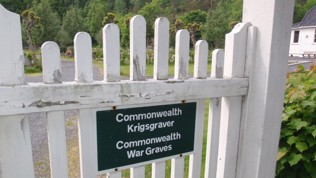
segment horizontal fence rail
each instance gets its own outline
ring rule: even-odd
[[[195,44],[194,67],[193,78],[189,74],[189,66],[190,34],[186,29],[180,30],[176,34],[175,57],[175,70],[172,78],[168,76],[169,37],[169,20],[163,17],[155,20],[154,73],[152,77],[146,76],[146,22],[143,16],[138,15],[133,17],[130,22],[130,80],[123,80],[120,75],[120,32],[117,24],[107,24],[103,29],[103,62],[104,66],[103,81],[93,81],[92,44],[90,35],[85,32],[79,32],[74,38],[75,62],[75,77],[73,82],[62,82],[60,51],[58,44],[54,42],[47,42],[42,45],[41,50],[43,69],[43,83],[25,83],[21,57],[22,50],[20,22],[16,14],[6,11],[0,4],[0,62],[5,62],[9,68],[1,68],[0,77],[0,177],[20,177],[24,175],[34,178],[28,121],[26,114],[38,112],[44,112],[47,120],[47,126],[51,177],[56,178],[68,177],[67,150],[64,111],[69,110],[79,110],[78,122],[80,165],[80,175],[84,178],[94,177],[105,173],[107,177],[122,178],[122,169],[130,169],[130,178],[145,178],[145,165],[142,163],[101,172],[97,172],[96,143],[96,126],[95,111],[101,108],[105,110],[177,103],[192,101],[196,102],[196,108],[194,140],[194,149],[189,155],[189,162],[188,177],[196,178],[202,175],[206,177],[234,177],[236,167],[240,119],[242,104],[242,97],[248,93],[248,78],[244,77],[247,33],[249,24],[238,24],[227,37],[225,50],[214,50],[213,55],[211,76],[208,72],[208,45],[206,41],[200,40]],[[171,166],[170,177],[175,178],[185,177],[185,154],[171,157]],[[151,177],[156,178],[164,178],[166,173],[166,159],[159,159],[158,162],[148,161],[151,165]],[[201,173],[205,107],[209,107],[207,127],[208,127],[206,149],[205,173]],[[2,46],[16,51],[8,51],[15,54],[11,56],[6,52],[1,50]],[[9,43],[3,40],[13,36],[18,37]],[[21,155],[22,160],[14,156],[16,152]],[[1,35],[2,31],[11,35],[5,36]],[[205,100],[210,101],[209,106],[205,106]],[[13,21],[1,21],[8,18]],[[11,167],[17,165],[16,171]],[[20,150],[20,142],[23,142]]]
[[[2,96],[0,99],[0,115],[5,115],[21,113],[27,113],[45,111],[75,109],[114,106],[128,104],[138,104],[153,103],[161,101],[175,101],[221,97],[226,96],[241,96],[247,94],[248,80],[241,78],[236,78],[232,79],[209,79],[201,80],[197,79],[181,80],[155,81],[148,80],[146,81],[124,81],[117,83],[106,83],[97,81],[90,84],[69,82],[61,84],[51,84],[47,85],[39,84],[33,84],[10,87],[1,86],[0,91]]]

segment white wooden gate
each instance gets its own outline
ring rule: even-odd
[[[273,177],[277,148],[286,66],[282,63],[270,60],[285,59],[290,28],[290,20],[293,9],[293,1],[282,0],[265,2],[245,0],[244,5],[244,20],[249,22],[236,25],[232,32],[226,35],[225,50],[214,50],[212,56],[212,65],[211,76],[207,75],[208,47],[206,41],[201,40],[195,45],[194,72],[193,79],[188,75],[189,57],[189,34],[187,30],[178,30],[176,37],[174,77],[168,77],[169,31],[169,21],[165,18],[158,18],[155,23],[154,74],[153,78],[146,77],[146,23],[144,17],[137,15],[132,18],[130,26],[130,80],[120,80],[120,63],[119,30],[116,24],[108,24],[103,29],[104,81],[94,81],[92,69],[92,49],[90,35],[84,32],[78,33],[74,39],[75,57],[75,78],[73,82],[62,82],[59,46],[53,42],[47,42],[42,45],[43,83],[26,83],[24,77],[20,17],[6,10],[0,4],[0,173],[0,177],[6,178],[17,177],[34,177],[34,171],[27,113],[45,112],[48,120],[48,131],[51,177],[59,178],[68,177],[64,115],[64,110],[79,109],[79,123],[80,165],[81,177],[90,178],[105,173],[97,171],[96,161],[94,119],[95,109],[106,110],[145,106],[150,106],[191,101],[197,102],[197,107],[194,150],[189,156],[189,177],[229,178],[238,177],[242,178]],[[209,108],[205,173],[201,174],[204,115],[205,107]],[[184,156],[180,155],[171,159],[171,178],[184,178]],[[165,160],[145,163],[152,164],[152,178],[165,177]],[[136,178],[146,177],[144,163],[131,166],[131,177]],[[268,15],[269,22],[263,22],[259,17],[266,16],[265,12],[260,11],[262,3],[272,15]],[[108,177],[121,177],[121,168],[106,172]],[[210,106],[205,106],[205,100],[210,100]],[[282,12],[280,15],[271,12]],[[277,135],[269,135],[268,131]],[[273,99],[278,102],[272,104]]]

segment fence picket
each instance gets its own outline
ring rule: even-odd
[[[90,109],[80,109],[79,112],[78,126],[79,142],[80,165],[81,178],[89,178],[96,177],[96,173],[95,170],[96,170],[94,161],[92,137],[93,132],[92,129],[92,110]]]
[[[115,24],[107,24],[103,29],[103,54],[104,58],[103,62],[104,66],[104,80],[108,82],[115,82],[120,81],[120,34],[118,26]]]
[[[183,178],[184,176],[184,157],[180,156],[182,157],[175,158],[171,160],[171,178]]]
[[[131,19],[130,24],[130,80],[139,81],[147,80],[146,79],[145,71],[146,67],[146,22],[143,16],[137,15]],[[144,178],[145,176],[145,169],[144,165],[139,167],[131,168],[131,178]]]
[[[42,56],[43,79],[43,82],[48,84],[57,83],[61,83],[62,81],[61,70],[60,51],[59,46],[54,42],[45,42],[42,46],[41,48]]]
[[[0,116],[0,177],[6,178],[15,177],[25,177],[34,178],[34,171],[29,127],[28,118],[23,114],[20,115],[12,115],[8,116],[4,115]],[[12,85],[20,85],[25,84],[24,77],[24,67],[23,69],[24,62],[22,44],[22,40],[20,19],[20,15],[7,11],[0,3],[0,63],[1,61],[0,70],[0,86],[8,87]],[[10,91],[15,87],[9,87]],[[16,104],[15,106],[22,105],[24,104]],[[4,94],[1,91],[0,94]],[[0,98],[4,98],[1,95]]]
[[[207,136],[206,151],[205,172],[204,177],[207,178],[211,178],[216,177],[217,163],[218,146],[219,140],[220,116],[221,108],[221,98],[212,98],[211,97],[209,106],[208,123]],[[222,78],[223,76],[224,53],[223,51],[224,50],[216,49],[212,52],[212,63],[211,78]]]
[[[48,127],[47,125],[48,139],[49,151],[50,159],[51,177],[54,178],[67,178],[68,176],[68,164],[67,159],[66,138],[65,130],[64,117],[64,112],[62,111],[52,111],[47,113]]]
[[[93,80],[93,76],[92,55],[92,42],[91,38],[89,34],[85,32],[80,32],[78,33],[77,33],[74,39],[74,48],[75,56],[74,54],[75,64],[75,81],[82,82],[80,83],[85,83],[92,82]]]
[[[25,83],[24,76],[24,61],[22,43],[22,37],[20,19],[20,15],[7,11],[0,3],[0,27],[1,31],[0,36],[0,53],[1,57],[0,58],[1,65],[0,66],[0,85],[20,85]]]
[[[189,32],[186,30],[179,30],[176,34],[176,39],[175,58],[175,79],[187,79],[188,77],[189,58],[189,51],[190,41]]]
[[[129,177],[134,178],[145,178],[145,166],[141,166],[139,167],[131,168],[130,171],[131,176]]]
[[[31,144],[29,126],[27,117],[24,115],[14,115],[10,116],[1,116],[0,119],[0,178],[23,177],[34,178],[34,170],[33,165]]]
[[[169,26],[170,24],[168,19],[164,17],[160,17],[162,18],[157,18],[155,22],[155,26],[154,53],[154,79],[165,80],[169,79],[168,78],[168,69],[169,49]]]
[[[49,151],[50,159],[51,177],[56,178],[64,178],[68,177],[68,166],[67,157],[66,140],[64,118],[64,111],[51,111],[47,112],[47,116],[48,124],[47,126]],[[49,84],[58,83],[62,83],[61,68],[60,53],[59,46],[54,42],[47,42],[42,45],[42,54],[43,82]]]
[[[175,69],[174,78],[177,79],[183,80],[188,78],[188,72],[189,52],[189,32],[186,30],[179,30],[176,35],[176,39],[175,60]],[[175,158],[174,157],[171,161],[171,178],[179,178],[184,177],[184,158],[185,157],[182,156]]]
[[[157,163],[153,163],[152,166],[152,178],[164,178],[165,176],[165,171],[166,163],[164,162],[155,162]]]
[[[197,102],[196,119],[194,145],[194,150],[193,154],[190,155],[189,170],[189,178],[196,178],[200,177],[202,160],[202,147],[203,145],[204,121],[205,101],[203,100],[198,100]]]
[[[162,18],[157,18],[155,22],[155,35],[154,56],[154,80],[167,80],[168,78],[168,69],[169,47],[169,20],[164,17],[160,17]],[[165,176],[165,161],[162,162],[152,163],[152,178],[164,178]]]
[[[106,178],[121,178],[122,176],[122,175],[121,171],[117,171],[119,172],[113,172],[109,174],[106,175]]]
[[[232,97],[223,97],[222,101],[222,105],[220,125],[220,133],[218,154],[217,175],[216,177],[221,178],[230,178],[236,176],[237,156],[238,145],[241,113],[242,101],[242,96],[234,96]],[[231,33],[226,35],[225,48],[225,58],[224,71],[223,75],[228,78],[239,77],[244,77],[245,65],[246,50],[247,32],[249,23],[240,23],[235,26]]]
[[[205,79],[207,76],[207,71],[208,53],[208,43],[204,40],[199,40],[195,45],[194,68],[194,78],[201,79]]]
[[[136,15],[131,19],[130,24],[130,80],[137,81],[141,81],[146,80],[146,74],[145,76],[146,70],[146,22],[143,16],[139,15]]]
[[[104,80],[108,82],[116,82],[120,81],[120,33],[119,28],[116,24],[110,23],[112,24],[107,24],[103,29],[103,44],[104,64]],[[111,172],[107,174],[107,178],[121,178],[121,173],[120,171],[118,172]]]
[[[223,78],[224,59],[224,51],[220,49],[215,49],[212,53],[212,64],[211,68],[212,66],[211,73],[211,78]]]
[[[203,136],[204,120],[204,113],[205,105],[204,100],[198,100],[197,105],[197,110],[196,121],[195,132],[194,153],[190,155],[189,172],[189,178],[193,178],[200,177],[201,164],[202,154]],[[195,55],[194,74],[194,78],[201,79],[205,79],[207,75],[207,66],[208,50],[208,46],[207,42],[203,40],[199,40],[196,44],[195,47]]]

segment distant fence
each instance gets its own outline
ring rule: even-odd
[[[248,23],[239,23],[226,37],[225,52],[217,49],[213,51],[211,76],[207,75],[208,47],[207,41],[201,40],[195,45],[194,68],[194,75],[191,79],[188,74],[189,60],[189,34],[187,30],[179,30],[176,35],[174,78],[168,77],[169,31],[169,21],[165,18],[158,18],[155,23],[154,58],[154,78],[146,77],[146,23],[144,17],[137,15],[132,18],[130,24],[130,80],[120,80],[120,37],[118,25],[108,24],[103,29],[104,81],[93,81],[92,62],[92,45],[89,33],[79,32],[74,39],[75,59],[75,82],[62,82],[59,46],[54,42],[45,42],[41,48],[43,67],[43,83],[26,83],[24,79],[22,42],[19,16],[7,11],[0,5],[0,83],[0,177],[34,177],[34,171],[27,114],[37,112],[46,112],[48,133],[51,177],[61,178],[68,177],[66,146],[64,111],[76,109],[80,111],[78,124],[79,132],[80,164],[81,177],[88,178],[106,173],[111,178],[122,177],[121,170],[131,168],[131,178],[145,178],[145,165],[152,164],[152,178],[165,177],[166,160],[171,159],[171,178],[184,177],[184,156],[189,155],[189,178],[201,177],[202,149],[205,107],[209,107],[205,170],[204,177],[236,177],[238,158],[240,137],[241,119],[244,114],[245,98],[248,93],[250,64],[247,60],[253,53],[251,46],[255,43],[256,29]],[[209,106],[205,106],[205,100],[209,100]]]

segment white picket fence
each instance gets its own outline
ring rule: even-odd
[[[251,60],[258,55],[254,46],[258,46],[260,27],[256,28],[247,23],[240,23],[226,36],[225,51],[217,49],[213,51],[211,76],[207,74],[208,52],[208,43],[200,39],[195,46],[194,67],[194,75],[191,79],[188,72],[189,62],[189,34],[187,30],[181,30],[177,32],[176,36],[174,77],[168,77],[169,37],[169,21],[165,18],[158,18],[155,23],[154,58],[154,74],[153,78],[146,77],[146,23],[144,17],[137,15],[132,18],[130,24],[130,80],[120,80],[120,58],[119,27],[114,24],[108,24],[103,29],[104,81],[93,81],[92,48],[91,39],[88,33],[82,32],[78,33],[74,39],[75,59],[75,79],[71,82],[61,82],[61,70],[60,51],[58,45],[54,42],[47,42],[42,45],[41,49],[43,68],[43,83],[26,83],[24,78],[20,19],[19,15],[9,12],[0,5],[0,159],[0,177],[6,178],[17,177],[34,177],[34,171],[27,113],[45,112],[48,120],[48,133],[51,177],[60,178],[68,177],[64,111],[74,109],[79,110],[79,121],[80,175],[85,178],[95,177],[105,173],[108,177],[115,178],[122,177],[121,169],[131,168],[130,174],[132,178],[145,178],[145,163],[112,170],[107,172],[98,172],[96,162],[94,119],[95,109],[111,110],[114,106],[116,109],[196,101],[197,105],[194,151],[189,156],[189,177],[228,178],[238,177],[247,178],[262,177],[274,175],[275,159],[265,158],[251,150],[250,143],[256,149],[262,149],[262,145],[271,142],[277,142],[277,135],[265,139],[255,137],[269,130],[264,126],[248,140],[244,134],[257,127],[256,125],[248,126],[247,116],[255,114],[257,107],[250,112],[254,99],[260,99],[259,95],[250,95],[252,91],[259,92],[266,97],[271,92],[266,88],[259,88],[257,84],[254,89],[250,84],[256,76],[251,79],[251,75],[256,73]],[[184,178],[184,156],[180,155],[171,159],[171,178]],[[205,107],[209,108],[205,173],[201,173],[204,118]],[[166,161],[162,159],[155,162],[145,162],[152,165],[152,178],[165,178]],[[289,18],[292,10],[290,2],[288,9],[283,10],[286,15],[279,17],[290,24]],[[271,153],[272,157],[276,155],[277,143],[264,149]],[[283,1],[274,5],[271,10],[276,11],[287,3]],[[252,170],[245,166],[251,163],[257,168]],[[277,118],[281,113],[280,108],[275,114],[272,118]],[[247,149],[253,157],[249,158],[245,153]],[[282,94],[282,87],[273,92]],[[205,99],[210,101],[210,106],[205,106]],[[279,109],[282,104],[279,100],[276,104]],[[267,76],[272,77],[268,75],[271,69],[267,68]],[[277,134],[280,128],[274,128]],[[260,163],[271,163],[264,166]],[[278,99],[283,96],[273,96]],[[266,119],[265,113],[260,112]],[[264,112],[271,112],[265,108]],[[278,120],[273,123],[280,124]],[[272,22],[267,25],[273,26]],[[283,54],[279,56],[288,56]]]

